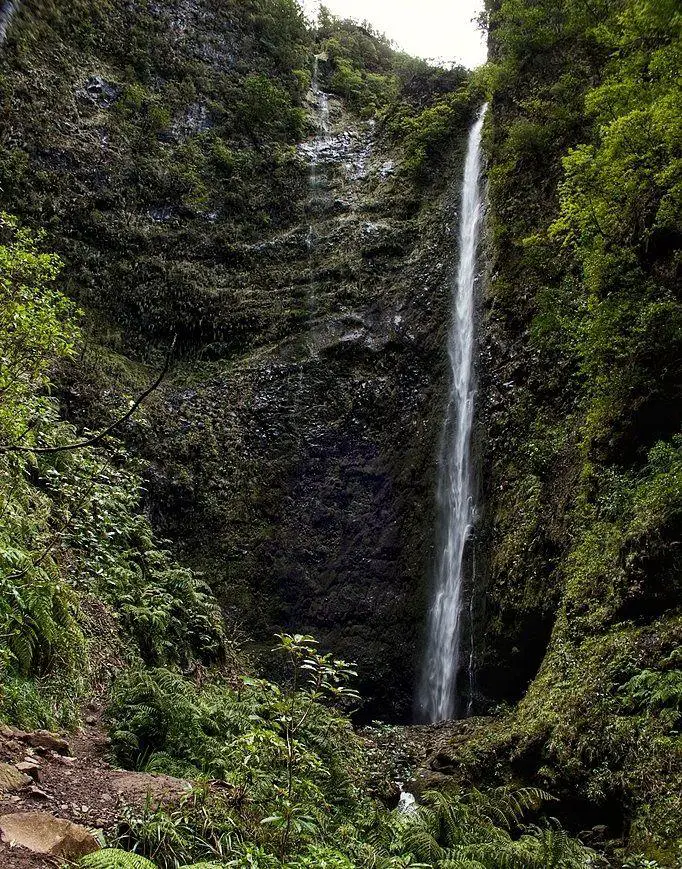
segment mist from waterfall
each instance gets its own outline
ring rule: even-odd
[[[422,721],[436,722],[452,718],[456,713],[456,685],[459,666],[462,613],[463,567],[465,547],[475,519],[475,510],[470,450],[475,392],[473,370],[475,291],[477,252],[483,208],[480,186],[482,131],[487,105],[484,105],[470,131],[465,162],[459,221],[459,261],[456,282],[453,287],[453,312],[448,341],[450,384],[443,429],[437,492],[440,532],[433,596],[428,618],[427,642],[418,697],[418,713]]]

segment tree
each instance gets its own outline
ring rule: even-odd
[[[54,285],[62,263],[55,254],[39,252],[38,245],[42,236],[21,228],[12,216],[0,212],[0,429],[3,439],[14,442],[26,434],[27,426],[46,409],[44,396],[49,384],[49,373],[56,360],[73,356],[78,333],[76,322],[77,312],[73,305]]]

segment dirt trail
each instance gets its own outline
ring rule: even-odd
[[[0,726],[0,770],[11,776],[15,770],[24,774],[23,780],[0,794],[0,816],[28,812],[44,812],[75,823],[93,831],[109,831],[113,828],[124,806],[143,806],[149,794],[158,803],[173,802],[192,787],[189,782],[170,777],[117,770],[108,760],[110,742],[98,717],[91,714],[82,729],[73,735],[65,737],[43,731],[25,732]],[[0,868],[5,869],[39,869],[64,865],[63,859],[34,853],[24,848],[0,842]]]

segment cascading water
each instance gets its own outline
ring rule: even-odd
[[[315,106],[315,111],[318,129],[317,135],[309,148],[310,162],[309,184],[310,188],[309,209],[314,214],[317,193],[319,186],[318,165],[329,136],[329,99],[327,94],[319,88],[319,65],[320,55],[315,55],[314,60],[313,71],[311,83],[311,89]],[[307,243],[310,250],[314,244],[314,230],[312,221],[308,227]]]
[[[420,718],[430,723],[454,717],[456,704],[456,683],[459,661],[462,606],[463,562],[465,547],[475,519],[470,450],[474,403],[473,357],[474,337],[475,285],[478,243],[483,206],[480,189],[481,147],[482,130],[487,105],[484,105],[469,134],[462,191],[459,238],[459,262],[456,284],[453,290],[453,313],[448,342],[450,369],[450,388],[444,421],[437,495],[442,537],[438,557],[432,604],[429,612],[427,644],[418,699]]]
[[[0,4],[0,46],[4,43],[7,33],[13,17],[18,10],[19,6],[19,0],[3,0]]]

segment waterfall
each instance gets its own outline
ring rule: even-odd
[[[462,189],[459,235],[459,261],[456,282],[453,288],[453,312],[448,341],[450,384],[443,429],[437,492],[440,530],[440,539],[432,604],[429,612],[427,644],[418,699],[420,717],[430,723],[452,718],[456,710],[456,682],[459,664],[462,605],[463,562],[465,546],[475,520],[475,510],[470,457],[470,447],[474,402],[473,356],[474,336],[475,286],[478,242],[483,206],[480,189],[481,139],[486,108],[485,104],[469,133]]]
[[[0,46],[4,43],[10,24],[14,15],[17,11],[19,6],[19,0],[3,0],[0,4]]]
[[[311,82],[311,87],[317,111],[319,127],[319,138],[322,145],[326,140],[329,133],[329,96],[319,88],[319,63],[320,59],[326,60],[326,54],[322,55],[315,55],[314,60],[313,72]]]

